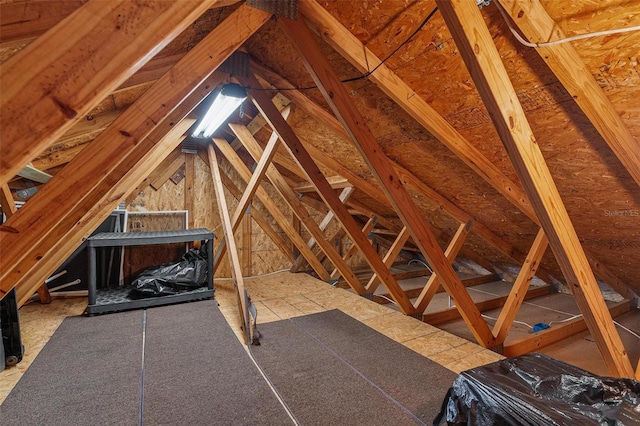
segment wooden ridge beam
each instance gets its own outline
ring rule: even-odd
[[[310,30],[301,19],[297,21],[279,19],[279,23],[296,48],[309,72],[336,116],[342,123],[377,179],[386,195],[423,254],[440,277],[445,288],[456,300],[469,327],[479,343],[486,347],[491,347],[493,338],[486,323],[482,318],[449,262],[444,255],[431,231],[424,220],[421,213],[401,183],[396,173],[366,123],[322,51]],[[399,289],[390,289],[387,285],[385,278],[374,269],[396,301],[407,299],[405,294],[398,295],[392,294]],[[404,313],[415,312],[414,306],[408,309],[399,304]]]
[[[458,47],[476,86],[528,196],[531,201],[563,273],[611,374],[631,378],[634,374],[629,358],[611,317],[583,249],[527,120],[490,33],[475,2],[468,0],[457,2],[435,0]]]
[[[492,332],[498,345],[504,342],[523,301],[526,293],[535,274],[538,266],[545,252],[548,245],[548,241],[542,229],[540,229],[530,249],[526,260],[522,266],[508,297],[493,328]]]
[[[267,191],[263,188],[259,187],[256,192],[257,197],[274,218],[278,224],[287,235],[298,250],[307,260],[320,279],[325,281],[329,280],[329,274],[321,263],[317,259],[314,253],[307,247],[306,243],[299,234],[293,227],[289,220],[280,210]],[[213,141],[242,178],[248,183],[252,175],[250,171],[227,141],[213,138]]]
[[[294,213],[309,232],[316,240],[319,246],[334,265],[339,268],[353,289],[359,294],[363,294],[364,290],[356,277],[322,232],[319,227],[302,204],[275,166],[271,165],[267,171],[267,177],[291,208]],[[283,123],[287,124],[267,95],[261,98],[262,103],[258,109],[285,144],[289,143],[279,128],[274,128],[273,121],[278,118]],[[232,129],[247,150],[255,160],[262,155],[262,149],[247,129],[242,126],[233,126]],[[305,249],[310,250],[305,241]],[[257,96],[265,95],[264,91]]]
[[[112,192],[115,183],[165,134],[201,101],[222,78],[219,74],[212,75],[217,67],[269,19],[270,15],[247,6],[241,6],[214,29],[177,64],[148,90],[142,96],[46,185],[9,221],[0,227],[0,245],[3,255],[0,261],[0,294],[10,290],[28,270],[33,267],[57,240],[66,236],[69,229],[82,225],[77,222],[91,207],[99,204],[106,194],[122,198],[143,179],[124,189],[122,194]],[[163,134],[157,135],[152,132],[154,128]],[[108,201],[103,208],[112,204]]]
[[[532,336],[528,336],[508,342],[504,347],[504,355],[508,357],[513,357],[536,351],[584,331],[589,330],[584,317],[578,317],[560,324],[538,332]],[[612,318],[627,312],[631,309],[630,302],[625,300],[614,305],[606,310]],[[633,377],[633,369],[631,377]]]
[[[453,152],[474,171],[535,223],[541,225],[527,196],[518,183],[511,180],[500,171],[498,167],[469,142],[408,85],[403,81],[336,19],[314,0],[307,0],[300,3],[299,9],[316,33],[355,67],[363,73],[375,68],[376,72],[369,75],[367,79],[376,85],[419,123]],[[590,254],[589,259],[594,270],[601,279],[609,284],[621,294],[628,294],[630,288],[624,283],[610,270]],[[474,231],[488,242],[495,241],[487,234],[480,234],[480,224],[474,220]],[[524,262],[525,254],[520,254],[516,260],[520,263]],[[504,252],[505,246],[494,246]],[[463,223],[469,219],[457,218]],[[540,268],[539,273],[545,272]]]
[[[455,320],[460,318],[459,312],[455,307],[444,310],[423,315],[422,320],[427,323],[436,326],[443,323]],[[475,303],[481,313],[502,307],[509,296],[502,296]],[[548,285],[539,287],[531,288],[526,291],[524,295],[524,300],[528,300],[547,295],[552,293],[552,287]]]
[[[197,2],[162,2],[146,3],[138,1],[113,0],[108,2],[93,0],[83,5],[53,28],[6,61],[0,69],[0,82],[3,88],[3,95],[0,99],[0,126],[3,140],[12,142],[0,144],[0,183],[5,183],[28,163],[69,129],[78,117],[86,114],[211,6],[215,4],[216,0]]]
[[[251,325],[249,310],[247,304],[247,294],[244,284],[242,270],[233,231],[232,226],[224,193],[224,189],[220,172],[219,165],[213,145],[208,145],[208,151],[210,168],[214,184],[218,208],[224,231],[224,239],[228,248],[228,257],[230,261],[232,277],[239,304],[238,305],[241,321],[243,325],[245,344],[252,344],[254,331]]]
[[[606,95],[587,67],[574,46],[569,42],[535,48],[538,53],[592,123],[638,185],[640,185],[640,151],[638,144]],[[504,8],[525,37],[534,43],[541,42],[550,42],[566,38],[559,25],[551,18],[538,0],[525,1],[513,0],[499,0],[498,7]]]
[[[472,222],[461,223],[448,245],[444,253],[444,255],[448,262],[452,265],[462,247],[467,236],[470,231],[472,224]],[[422,291],[414,304],[418,312],[423,313],[426,309],[436,293],[442,282],[435,269],[434,272],[427,281]]]

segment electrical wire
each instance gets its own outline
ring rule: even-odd
[[[371,75],[385,63],[412,39],[429,21],[435,14],[439,8],[435,7],[412,33],[409,37],[408,37],[389,54],[372,69],[358,76],[341,80],[341,83],[348,83],[366,79]],[[292,91],[294,90],[299,91],[317,89],[318,85],[313,85],[311,86],[295,87],[281,88],[283,87],[263,88],[250,88],[251,90],[286,91]]]
[[[635,26],[601,31],[577,35],[561,39],[548,42],[532,43],[527,41],[511,26],[510,19],[503,8],[497,0],[495,3],[511,32],[520,43],[528,47],[536,48],[550,46],[588,38],[609,35],[640,30],[640,26]]]
[[[527,323],[522,321],[514,320],[513,323],[521,324],[522,325],[526,326],[531,329],[533,329],[533,326]],[[489,319],[495,321],[499,320],[498,319],[493,317],[487,316],[489,315],[482,314],[481,316],[484,318]]]
[[[408,265],[410,265],[414,263],[419,263],[429,270],[429,272],[433,274],[433,271],[429,265],[425,262],[419,259],[413,259],[408,262]]]

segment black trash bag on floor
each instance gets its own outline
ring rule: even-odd
[[[183,255],[179,262],[154,266],[147,268],[131,283],[132,289],[130,296],[136,298],[172,295],[202,287],[208,284],[208,267],[207,260],[206,245],[203,244],[201,249],[192,249]]]
[[[439,425],[446,421],[448,425],[620,425],[640,425],[640,382],[630,379],[595,376],[581,369],[539,353],[507,359],[463,372],[456,379],[444,399],[441,410],[432,424]]]

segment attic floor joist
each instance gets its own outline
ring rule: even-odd
[[[482,97],[528,196],[541,222],[557,260],[603,356],[611,374],[631,378],[634,372],[619,335],[607,308],[575,231],[528,123],[490,34],[476,5],[472,1],[456,3],[436,0],[438,5]]]

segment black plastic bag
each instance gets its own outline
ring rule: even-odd
[[[132,288],[131,297],[149,297],[171,295],[205,286],[208,282],[208,267],[207,260],[206,245],[203,244],[202,249],[192,249],[183,255],[180,262],[153,266],[146,269],[131,283]]]
[[[432,424],[439,425],[444,420],[450,425],[613,425],[619,426],[640,425],[640,382],[632,379],[604,377],[595,376],[583,370],[542,354],[534,353],[519,357],[511,358],[463,372],[456,379],[446,395],[440,412]]]

